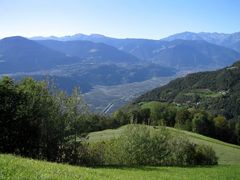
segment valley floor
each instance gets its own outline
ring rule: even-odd
[[[203,180],[212,179],[210,180],[217,179],[219,180],[224,179],[240,179],[240,165],[221,165],[209,167],[133,167],[129,168],[127,167],[122,167],[90,168],[73,166],[47,162],[17,157],[12,155],[8,155],[0,154],[0,179],[73,179],[71,180],[78,179],[125,179],[165,179],[195,179],[205,179]]]

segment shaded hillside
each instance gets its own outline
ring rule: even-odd
[[[13,76],[13,80],[14,79],[18,81],[19,81],[27,77],[30,77],[34,79],[34,80],[41,81],[43,80],[46,81],[52,85],[56,86],[56,88],[61,89],[61,90],[67,92],[69,95],[75,87],[79,87],[81,92],[84,93],[89,91],[90,89],[91,91],[92,86],[88,81],[84,81],[78,82],[80,81],[76,78],[78,77],[66,76],[57,76],[39,75],[30,75],[32,76],[24,75],[19,75],[17,76]]]
[[[5,73],[25,71],[32,71],[52,68],[58,65],[68,64],[72,64],[80,61],[80,59],[78,58],[69,57],[64,54],[48,48],[39,44],[35,42],[22,37],[11,37],[0,40],[0,73]]]
[[[195,107],[199,108],[203,108],[209,111],[214,114],[222,114],[229,119],[239,119],[240,111],[240,72],[240,62],[238,62],[233,65],[229,67],[217,71],[209,72],[203,72],[191,74],[185,77],[176,79],[172,81],[168,84],[162,87],[157,88],[141,96],[135,100],[135,103],[145,101],[152,101],[171,102],[179,104],[184,104]]]
[[[164,41],[136,40],[132,40],[132,42],[121,46],[121,50],[128,52],[132,54],[141,59],[142,59],[158,63],[162,65],[180,68],[186,68],[209,67],[221,67],[232,64],[234,60],[239,58],[240,54],[233,50],[223,47],[212,44],[205,41],[193,41],[177,40],[169,42]]]
[[[239,52],[240,52],[240,41],[238,42],[237,42],[231,46],[233,49]]]
[[[59,41],[49,40],[47,41],[36,41],[39,43],[47,47],[63,53],[70,56],[74,56],[79,57],[85,61],[83,62],[92,63],[110,63],[108,62],[117,63],[136,63],[140,61],[136,58],[136,57],[132,55],[119,50],[111,46],[101,43],[96,43],[88,41],[69,41],[65,42]]]

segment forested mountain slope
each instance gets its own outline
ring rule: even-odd
[[[154,101],[169,102],[179,104],[183,104],[196,107],[205,109],[209,111],[214,114],[220,114],[224,115],[228,119],[239,119],[240,113],[240,61],[236,62],[236,63],[229,67],[215,71],[209,72],[203,72],[191,74],[185,77],[176,79],[172,81],[168,84],[162,87],[157,88],[141,96],[135,100],[135,103],[146,101]]]

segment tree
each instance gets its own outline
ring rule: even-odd
[[[140,123],[140,115],[139,110],[133,110],[129,113],[130,115],[130,122],[131,124],[135,124]]]
[[[204,112],[199,112],[195,114],[194,115],[192,122],[192,129],[195,133],[196,132],[200,134],[206,135],[210,135],[213,130],[213,124],[211,120],[209,120],[208,114]]]
[[[119,125],[124,125],[130,123],[129,120],[128,114],[123,112],[124,111],[119,110],[117,111],[113,114],[113,118],[117,120],[116,121],[120,122],[119,123]]]
[[[142,123],[145,124],[150,125],[150,116],[151,112],[149,108],[143,108],[145,109],[141,109],[139,113],[140,113],[140,118]]]
[[[79,160],[78,159],[78,152],[77,150],[79,143],[77,140],[78,137],[81,137],[81,132],[79,131],[81,128],[81,122],[84,117],[85,114],[88,113],[88,109],[86,104],[85,104],[80,92],[79,88],[74,88],[74,89],[71,96],[67,98],[66,103],[67,116],[69,127],[69,137],[74,137],[74,141],[72,158],[71,159],[74,164],[79,163],[75,161]]]
[[[173,127],[175,123],[176,110],[175,108],[168,104],[160,103],[154,103],[153,107],[151,109],[151,117],[150,115],[151,121],[151,125],[164,125]]]
[[[58,136],[59,134],[57,124],[59,119],[58,112],[58,108],[57,108],[53,98],[49,92],[47,84],[44,82],[37,82],[30,78],[25,78],[18,84],[17,89],[23,99],[18,107],[18,113],[16,117],[18,121],[24,123],[18,126],[24,129],[20,129],[19,133],[24,136],[18,141],[22,144],[22,149],[20,153],[26,155],[33,157],[38,154],[43,157],[39,158],[45,158],[49,160],[55,161],[58,154],[59,139]],[[27,155],[30,153],[32,155]]]
[[[182,129],[186,129],[186,122],[192,121],[191,120],[191,114],[187,109],[184,109],[177,111],[175,119],[176,121],[175,127]]]
[[[229,126],[228,122],[224,116],[220,115],[219,115],[212,120],[214,120],[215,128],[215,133],[216,137],[222,140],[223,140],[227,141],[229,138]]]
[[[3,152],[13,152],[17,149],[18,143],[16,136],[18,136],[18,125],[19,121],[15,118],[17,112],[17,108],[19,104],[20,100],[20,96],[19,96],[15,85],[13,81],[13,80],[8,77],[3,77],[1,81],[0,82],[0,151]]]
[[[240,122],[237,122],[235,128],[236,139],[237,138],[236,140],[239,145],[240,143]]]

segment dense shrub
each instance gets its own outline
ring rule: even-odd
[[[180,137],[174,137],[170,140],[169,145],[169,149],[171,149],[171,152],[168,158],[168,161],[166,161],[166,165],[174,165],[181,166],[188,165],[192,165],[196,164],[195,161],[194,157],[196,152],[195,150],[196,146],[195,144],[191,143],[187,140]]]
[[[212,165],[217,164],[217,162],[218,158],[217,158],[215,153],[212,148],[208,146],[201,145],[196,147],[196,151],[195,160],[197,164],[204,165]]]
[[[127,165],[157,165],[161,164],[161,162],[169,152],[167,145],[168,140],[167,139],[169,136],[166,131],[162,129],[160,134],[156,131],[152,131],[149,127],[145,126],[137,125],[138,126],[131,125],[133,126],[128,126],[120,137],[120,138],[115,141],[116,145],[116,149],[117,151],[121,150],[122,158],[121,157],[122,162],[120,163]]]

